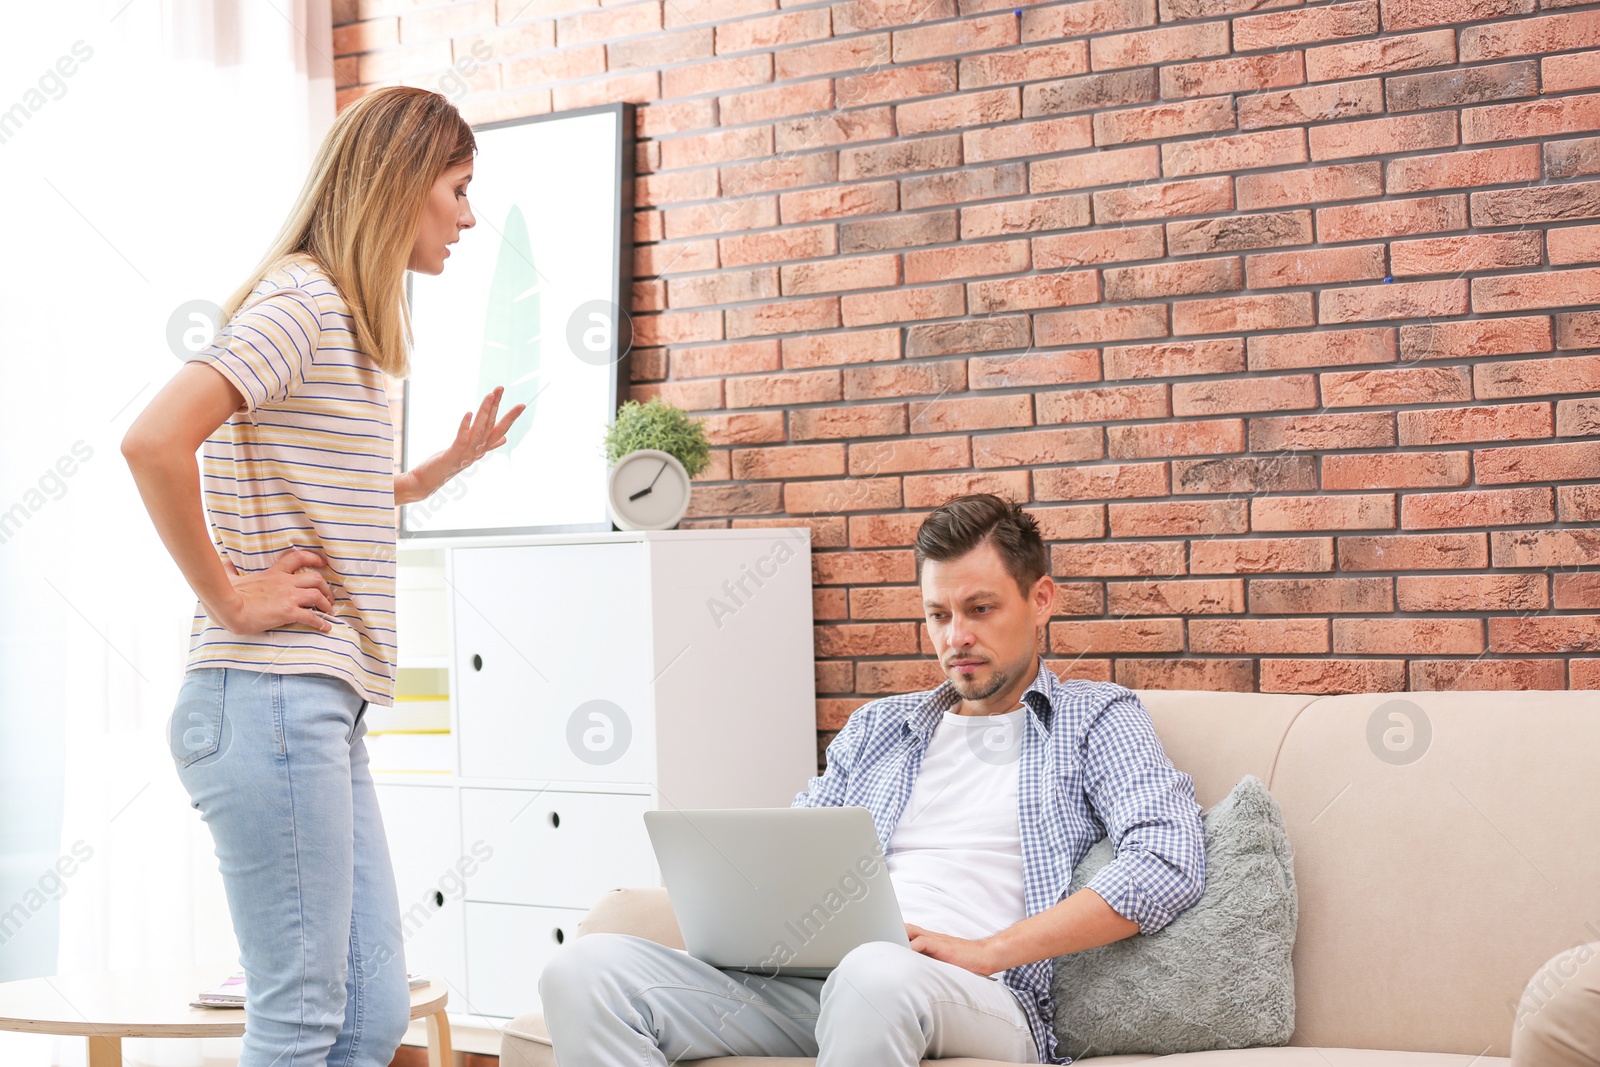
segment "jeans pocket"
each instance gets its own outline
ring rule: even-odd
[[[219,668],[201,668],[188,673],[180,689],[176,705],[169,722],[169,746],[178,768],[184,768],[199,760],[215,754],[222,748],[225,725],[223,676]]]

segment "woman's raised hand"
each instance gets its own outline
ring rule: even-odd
[[[454,442],[437,457],[447,473],[445,480],[465,469],[491,450],[505,444],[507,431],[526,408],[527,404],[519,404],[496,422],[499,404],[504,391],[504,386],[498,386],[484,397],[476,414],[469,412],[464,415]]]
[[[333,625],[316,612],[334,613],[332,591],[326,579],[313,568],[330,566],[324,556],[312,550],[296,548],[283,552],[266,569],[241,575],[227,557],[222,557],[235,591],[235,602],[211,613],[230,633],[241,635],[253,634],[295,623],[303,624],[323,632],[330,632]]]
[[[505,444],[508,430],[527,408],[527,404],[519,404],[496,421],[499,403],[504,391],[504,386],[498,386],[484,397],[476,414],[469,412],[464,415],[456,437],[449,447],[428,457],[413,468],[396,476],[395,485],[395,498],[397,505],[425,499],[437,491],[458,474],[469,467],[488,452]]]

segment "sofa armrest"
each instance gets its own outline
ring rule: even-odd
[[[661,887],[615,888],[600,898],[579,923],[576,937],[599,932],[628,934],[645,938],[673,948],[681,949],[685,947],[666,889]]]

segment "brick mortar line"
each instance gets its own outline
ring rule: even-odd
[[[1570,224],[1544,227],[1510,224],[1501,230],[1435,231],[1391,237],[1376,237],[1332,243],[1319,241],[1304,245],[1276,245],[1247,249],[1206,251],[1165,255],[1161,257],[1107,261],[1063,268],[1031,268],[1027,271],[1006,274],[965,276],[945,280],[946,285],[966,281],[999,280],[1016,277],[1052,277],[1065,274],[1139,267],[1190,264],[1207,259],[1241,258],[1309,251],[1352,249],[1412,242],[1499,234],[1587,228],[1596,225],[1584,219],[1559,220]],[[1119,227],[1090,225],[1065,229],[1024,231],[921,245],[894,246],[876,250],[760,261],[694,271],[636,276],[635,282],[706,278],[724,274],[748,273],[759,269],[792,265],[810,265],[888,255],[898,255],[926,251],[948,251],[967,247],[1046,237],[1084,235],[1107,232]],[[1492,267],[1467,270],[1465,274],[1496,277],[1509,274],[1526,274],[1542,270],[1559,271],[1593,266],[1585,262],[1549,264],[1547,248],[1540,264],[1520,267]],[[1303,290],[1316,291],[1378,283],[1382,279],[1366,278],[1305,285],[1219,291],[1218,295],[1237,293],[1267,294]],[[1463,272],[1441,272],[1433,274],[1389,275],[1410,282],[1464,277]],[[745,232],[733,236],[755,236],[836,223],[824,221]],[[1100,305],[1093,304],[1014,309],[1016,314]],[[709,305],[666,307],[638,314],[646,314],[727,306]],[[1477,313],[1487,322],[1494,317],[1515,317],[1522,312],[1501,312]],[[1175,299],[1198,298],[1213,294],[1193,293],[1151,299]],[[1329,206],[1352,206],[1381,201],[1369,198]],[[660,244],[695,241],[729,239],[715,237],[678,239]],[[930,208],[928,214],[960,210],[956,208]],[[929,283],[917,282],[897,286],[915,288]],[[896,216],[882,216],[867,221],[883,221]],[[1006,202],[1027,203],[1028,199]],[[859,290],[841,290],[845,293]]]
[[[1600,354],[1586,349],[1552,349],[1545,352],[1472,355],[1409,362],[1397,357],[1392,361],[1293,368],[1091,379],[1034,386],[1000,386],[962,390],[976,396],[1016,395],[1016,391],[1069,393],[1098,388],[1132,388],[1141,385],[1209,384],[1224,381],[1263,381],[1337,373],[1369,373],[1388,370],[1469,369],[1477,366],[1542,359],[1586,358]],[[1451,409],[1463,407],[1493,407],[1557,401],[1597,396],[1593,390],[1564,393],[1549,393],[1427,401],[1387,401],[1366,405],[1318,406],[1178,414],[1162,417],[1104,419],[1099,423],[1167,422],[1175,419],[1292,417],[1310,412],[1322,414]],[[1045,355],[1073,352],[1097,352],[1106,347],[1144,347],[1143,342],[1057,349],[1017,348],[869,360],[814,366],[687,376],[634,383],[638,385],[758,379],[776,375],[865,368],[913,367],[985,358],[1006,358],[1010,352]],[[780,404],[744,408],[707,409],[721,411],[763,410]],[[863,327],[852,330],[819,333],[864,332],[885,327]],[[704,348],[718,345],[695,343],[684,347]],[[941,394],[904,394],[907,399]],[[1188,338],[1177,338],[1166,343],[1183,344]],[[743,339],[721,343],[727,345],[744,343]],[[827,401],[808,401],[804,404],[838,403]],[[1295,336],[1293,332],[1266,336]],[[1146,344],[1161,344],[1160,338]]]
[[[1024,271],[967,275],[882,286],[752,298],[746,300],[698,305],[674,305],[637,313],[642,315],[678,311],[706,310],[820,296],[864,293],[941,284],[961,284],[1022,278],[1045,277],[1142,267],[1189,264],[1216,259],[1245,258],[1299,252],[1366,248],[1375,246],[1466,237],[1557,230],[1591,227],[1594,223],[1582,218],[1556,221],[1569,225],[1505,224],[1503,229],[1474,228],[1355,239],[1336,242],[1314,241],[1308,244],[1263,246],[1259,248],[1170,254],[1161,257],[1110,261],[1065,268],[1032,267]],[[1000,234],[949,242],[769,261],[670,274],[644,275],[634,281],[687,280],[750,273],[761,269],[840,262],[845,263],[880,257],[943,251],[1032,240],[1036,237],[1085,235],[1113,231],[1118,226],[1092,224],[1084,227]],[[1140,306],[1165,300],[1177,301],[1237,295],[1271,295],[1296,292],[1319,292],[1388,283],[1385,278],[1357,278],[1329,282],[1254,288],[1249,286],[1205,292],[1167,294],[1138,300],[1013,309],[1016,314],[1070,310],[1085,307]],[[1594,268],[1592,261],[1555,264],[1548,262],[1548,249],[1541,250],[1540,265],[1474,267],[1459,271],[1390,275],[1399,284],[1481,277],[1499,277]],[[1189,216],[1164,216],[1181,222],[1213,220]],[[734,236],[748,236],[781,231],[776,229],[742,232]],[[1513,317],[1516,311],[1478,313]],[[1334,206],[1361,206],[1361,201]],[[794,224],[796,229],[812,224]],[[1586,308],[1594,305],[1571,305]]]
[[[1126,147],[1190,143],[1214,140],[1219,136],[1266,134],[1286,130],[1306,130],[1344,126],[1383,119],[1460,113],[1469,110],[1600,96],[1600,87],[1582,87],[1552,93],[1540,92],[1530,95],[1489,101],[1456,103],[1399,111],[1386,110],[1251,128],[1233,127],[1101,145],[1047,154],[1050,159]],[[1308,82],[1286,86],[1143,101],[1065,111],[1042,112],[989,122],[907,134],[866,141],[841,142],[818,148],[816,152],[852,147],[895,145],[908,141],[997,129],[1056,119],[1121,114],[1155,107],[1174,106],[1232,98],[1236,120],[1239,99],[1339,84],[1354,84],[1403,76],[1398,74],[1374,74],[1336,81]],[[665,136],[641,139],[639,143],[663,144],[713,133],[754,129],[821,116],[842,115],[911,104],[950,100],[976,93],[1050,84],[1082,78],[1138,70],[1159,70],[1168,65],[1155,65],[994,85],[827,109],[822,112],[802,112],[739,124],[681,130]],[[1471,145],[1507,146],[1541,139],[1532,137],[1514,141],[1461,142],[1452,145],[1346,157],[1328,158],[1285,166],[1332,165],[1348,161],[1380,161],[1466,149]],[[740,91],[757,91],[769,88],[783,88],[814,81],[832,81],[857,75],[837,74],[783,82],[762,82]],[[695,166],[651,170],[645,174],[676,174],[708,166],[724,166],[741,160],[724,160]],[[693,96],[665,98],[674,102],[729,95],[729,90],[719,90]],[[1474,64],[1455,64],[1432,69],[1431,73],[1450,73],[1474,69]],[[980,163],[1000,162],[1033,157],[1009,157]],[[1569,53],[1540,53],[1530,58],[1535,59]],[[1596,49],[1580,49],[1570,54],[1585,54]],[[592,80],[608,76],[610,72],[585,79]],[[882,69],[889,71],[908,68],[891,66]],[[794,149],[790,154],[799,155],[808,152]],[[1236,171],[1222,171],[1214,173],[1233,175]],[[995,53],[983,52],[968,55],[987,55]],[[1179,180],[1187,175],[1170,176]]]
[[[1300,332],[1314,332],[1318,326],[1336,329],[1381,328],[1389,323],[1398,326],[1432,326],[1491,320],[1469,318],[1474,313],[1467,311],[1460,316],[1444,315],[1393,317],[1279,326],[1260,331],[1240,330],[1171,334],[1148,337],[1111,338],[1079,345],[1029,345],[1024,351],[1043,352],[1075,351],[1163,342],[1176,343],[1223,340],[1243,336],[1275,336]],[[1161,306],[1161,299],[1151,301],[1107,303],[1094,302],[1049,308],[1021,309],[1003,314],[1057,314],[1076,311],[1123,310]],[[766,333],[742,334],[738,336],[641,345],[647,348],[739,342],[809,335],[810,330],[797,329]],[[765,299],[742,303],[736,310],[838,298],[849,295],[870,295],[864,290]],[[1576,314],[1596,310],[1594,303],[1515,309],[1502,317],[1517,317],[1529,314]],[[913,325],[939,325],[971,320],[984,312],[968,312],[959,314],[917,320]],[[1283,293],[1299,296],[1303,290],[1274,290],[1260,292],[1236,291],[1214,294],[1214,298],[1274,296]],[[648,313],[654,315],[710,313],[722,310],[726,305],[711,305],[702,307],[670,309]],[[893,320],[825,328],[829,332],[889,328]],[[963,285],[958,281],[887,288],[872,291],[882,293],[944,285]],[[1409,366],[1430,364],[1449,365],[1450,359],[1400,361]],[[1550,350],[1583,354],[1587,348]],[[1182,299],[1197,301],[1207,300],[1205,293]],[[1303,295],[1318,295],[1328,289],[1305,290]],[[1373,282],[1371,286],[1350,286],[1346,288],[1375,288],[1386,283]],[[1524,271],[1523,274],[1552,273],[1548,271]],[[909,357],[921,361],[938,357]],[[1544,353],[1525,353],[1536,357]],[[1480,358],[1465,355],[1462,359]]]
[[[1311,202],[1264,209],[1229,210],[1181,215],[1154,215],[1133,217],[1059,230],[1028,231],[954,243],[948,247],[996,241],[1102,233],[1143,226],[1214,222],[1307,212],[1315,228],[1315,212],[1333,208],[1403,204],[1454,196],[1467,197],[1478,191],[1497,192],[1561,188],[1573,185],[1600,184],[1583,175],[1569,180],[1527,182],[1489,189],[1467,186],[1393,195],[1384,193],[1346,202]],[[1163,262],[1191,262],[1196,258],[1255,255],[1280,252],[1358,247],[1362,245],[1451,237],[1568,228],[1561,224],[1590,225],[1588,217],[1534,223],[1470,224],[1462,228],[1348,238],[1339,242],[1314,239],[1305,243],[1264,245],[1241,249],[1217,248],[1187,253],[1170,253],[1158,259],[1104,261],[1065,268],[1033,268],[1056,273]],[[956,200],[901,210],[814,218],[738,230],[718,230],[635,244],[636,249],[666,244],[774,234],[803,227],[865,221],[888,221],[923,212],[957,210],[993,204],[1026,204],[1038,199],[1066,195],[1091,195],[1098,191],[1122,191],[1170,183],[1159,180],[1149,180],[1125,185],[1042,191],[974,201]],[[807,189],[822,191],[901,180],[897,178],[878,178],[856,182],[835,182]],[[811,258],[844,259],[864,255],[904,254],[927,246],[907,246],[896,249]],[[652,275],[647,278],[690,277],[730,270],[751,269],[752,264],[709,271]],[[663,212],[727,202],[725,197],[714,201],[638,209]],[[787,189],[733,198],[740,200],[778,199]],[[1518,267],[1446,272],[1455,277],[1501,270],[1517,274]],[[939,173],[942,177],[974,173],[970,168],[950,168]],[[1553,266],[1555,270],[1593,268],[1593,264],[1565,264]],[[1325,288],[1346,284],[1330,282]],[[1230,173],[1210,177],[1234,177]]]
[[[1087,186],[1052,188],[984,199],[964,206],[973,207],[995,204],[1023,204],[1045,198],[1080,196],[1090,200],[1096,192],[1130,190],[1217,177],[1272,177],[1367,163],[1383,164],[1446,154],[1436,149],[1427,149],[1412,155],[1394,154],[1388,157],[1352,157],[1336,160],[1310,160],[1299,163],[1171,176],[1167,175]],[[1332,198],[1235,209],[1237,215],[1246,215],[1353,206],[1483,192],[1513,191],[1525,188],[1558,188],[1591,181],[1588,175],[1576,175],[1566,178],[1541,178],[1536,181],[1508,181],[1413,190],[1396,193],[1376,192],[1363,197]],[[1020,163],[1031,168],[1033,164],[1093,156],[1105,150],[1093,147],[1081,151],[1076,149],[1035,155],[1004,157],[922,170],[888,171],[878,174],[801,185],[779,186],[738,194],[739,198],[779,197],[790,192],[819,191],[922,177],[951,176],[1010,163]],[[686,176],[696,172],[742,167],[769,157],[756,157],[751,160],[723,162],[638,174],[637,178]],[[716,205],[729,198],[720,196],[711,198],[660,201],[637,206],[636,212],[673,210],[678,208]],[[724,235],[773,232],[834,221],[851,221],[859,218],[872,219],[878,215],[825,217],[811,222],[779,223],[769,227],[757,227]],[[974,240],[1081,232],[1105,228],[1114,224],[1091,222],[1085,226],[989,235]],[[935,204],[925,207],[907,208],[891,216],[913,215],[951,209],[949,204]],[[701,238],[685,237],[652,242],[641,242],[637,247],[648,247]],[[1549,143],[1549,138],[1526,143],[1508,144],[1503,147],[1525,147]],[[864,147],[892,146],[901,142],[885,140]],[[820,155],[841,150],[837,146],[818,150],[811,154]],[[1126,147],[1154,146],[1158,142],[1135,142]],[[1193,143],[1204,143],[1207,138],[1196,138]],[[1583,222],[1574,218],[1557,222]],[[906,246],[916,250],[927,246]],[[1174,218],[1170,216],[1151,216],[1155,218]],[[1177,216],[1186,220],[1193,216]]]

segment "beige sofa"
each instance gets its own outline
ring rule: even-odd
[[[1600,692],[1436,692],[1329,696],[1141,691],[1170,759],[1193,777],[1202,808],[1216,804],[1245,773],[1259,776],[1282,806],[1294,850],[1300,909],[1294,960],[1297,1001],[1296,1029],[1289,1047],[1184,1054],[1185,1067],[1492,1067],[1507,1062],[1517,1002],[1530,978],[1555,952],[1600,938]],[[661,889],[629,889],[610,893],[587,915],[578,935],[602,930],[632,933],[682,947],[670,905]],[[508,1023],[502,1041],[501,1067],[548,1067],[555,1063],[541,1016],[532,1012]],[[698,1062],[719,1067],[799,1067],[810,1059],[724,1058]],[[1396,709],[1412,721],[1411,748],[1384,748],[1383,730],[1397,747],[1405,744],[1404,722],[1387,718]],[[951,1067],[978,1067],[999,1061],[952,1058],[934,1062]],[[1097,1067],[1153,1056],[1094,1057]]]

